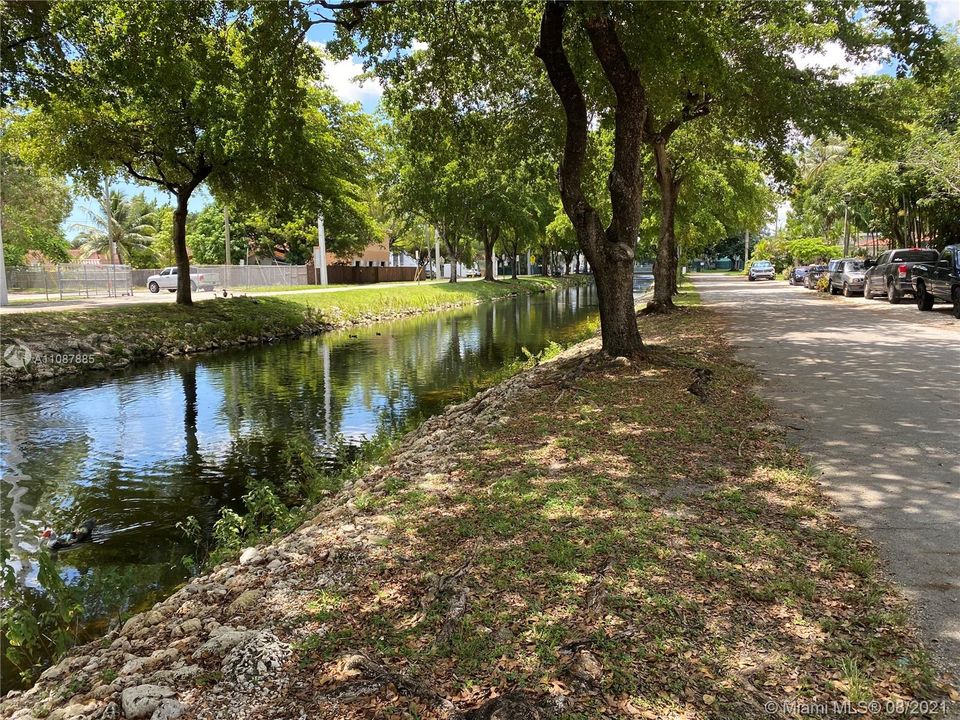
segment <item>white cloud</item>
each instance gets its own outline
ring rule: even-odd
[[[956,23],[960,23],[960,0],[927,0],[926,4],[929,17],[936,24],[941,26]]]
[[[350,59],[335,61],[326,59],[324,65],[327,81],[339,97],[346,102],[365,102],[379,99],[383,93],[383,88],[377,78],[365,78],[361,80],[357,77],[364,72],[361,64]]]
[[[429,47],[428,43],[424,42],[414,39],[411,46],[411,51],[415,52],[425,50]]]
[[[793,53],[793,58],[799,68],[804,69],[813,67],[823,69],[835,69],[839,71],[841,82],[848,83],[852,82],[856,77],[877,74],[883,67],[885,63],[880,60],[870,60],[863,62],[854,61],[847,57],[843,48],[838,42],[828,41],[819,52],[797,51]]]
[[[310,45],[320,50],[324,58],[324,70],[327,82],[341,100],[348,102],[357,102],[378,101],[384,92],[378,77],[358,79],[363,72],[362,64],[351,59],[340,60],[336,61],[327,56],[324,43],[313,41],[307,41]]]

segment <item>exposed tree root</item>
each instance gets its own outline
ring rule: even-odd
[[[442,576],[435,576],[429,586],[427,591],[421,599],[421,610],[426,611],[430,605],[445,593],[459,587],[463,578],[471,568],[473,562],[468,560],[461,565],[452,572]]]
[[[507,695],[488,700],[479,707],[466,712],[463,716],[464,720],[541,720],[555,715],[555,713],[547,711],[532,704],[519,695]]]
[[[671,300],[666,302],[654,301],[649,301],[647,305],[640,312],[641,315],[661,314],[668,314],[676,310],[677,306]]]
[[[450,641],[458,628],[460,623],[466,612],[468,605],[468,593],[466,588],[462,587],[459,590],[451,599],[440,631],[439,638],[442,642],[446,643]]]
[[[592,580],[586,594],[585,609],[590,616],[596,615],[600,608],[606,593],[605,586],[604,586],[606,578],[612,570],[613,564],[613,560],[608,560]]]
[[[697,396],[702,402],[706,402],[708,398],[708,385],[713,376],[713,371],[708,368],[697,368],[693,370],[694,380],[688,388],[688,391]]]

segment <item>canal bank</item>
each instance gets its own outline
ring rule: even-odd
[[[561,277],[527,277],[516,280],[485,281],[394,287],[388,285],[312,293],[291,293],[280,296],[214,298],[196,302],[192,307],[146,304],[88,310],[4,315],[0,367],[0,386],[5,387],[75,375],[97,370],[117,370],[135,363],[304,336],[340,328],[354,327],[521,295],[536,293],[592,282],[592,276],[576,275]]]
[[[338,490],[341,481],[361,464],[381,455],[399,435],[450,405],[471,397],[538,358],[591,336],[596,328],[596,291],[592,284],[576,284],[555,291],[528,294],[366,326],[326,332],[317,335],[142,364],[107,373],[94,373],[3,393],[4,421],[0,438],[1,551],[8,553],[9,586],[4,594],[26,639],[14,666],[3,661],[0,686],[8,690],[19,672],[47,659],[46,643],[30,643],[34,628],[48,635],[66,626],[70,640],[79,621],[79,640],[101,636],[108,626],[163,598],[205,562],[209,550],[243,543],[262,526],[291,529],[307,502]],[[91,542],[52,554],[41,537],[46,529],[62,534],[88,520],[96,522]],[[31,619],[50,613],[34,627]]]
[[[606,358],[589,340],[428,420],[404,439],[390,459],[317,504],[309,521],[274,543],[248,548],[97,642],[75,649],[31,690],[0,704],[3,717],[213,717],[448,718],[645,717],[737,718],[782,713],[802,704],[927,703],[935,715],[949,690],[942,687],[867,543],[840,524],[763,402],[748,392],[756,377],[734,359],[716,315],[689,307],[672,315],[640,318],[649,353],[643,358]]]

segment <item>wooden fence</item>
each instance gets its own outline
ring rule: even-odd
[[[417,267],[362,267],[343,265],[327,265],[327,279],[329,284],[370,284],[384,282],[400,282],[416,280]]]

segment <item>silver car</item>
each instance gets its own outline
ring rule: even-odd
[[[830,293],[835,295],[842,293],[846,298],[856,294],[863,294],[866,268],[863,260],[858,258],[845,258],[830,261],[828,268]]]
[[[748,274],[748,281],[754,281],[760,279],[765,279],[774,280],[776,272],[773,264],[767,260],[758,260],[751,265]]]

